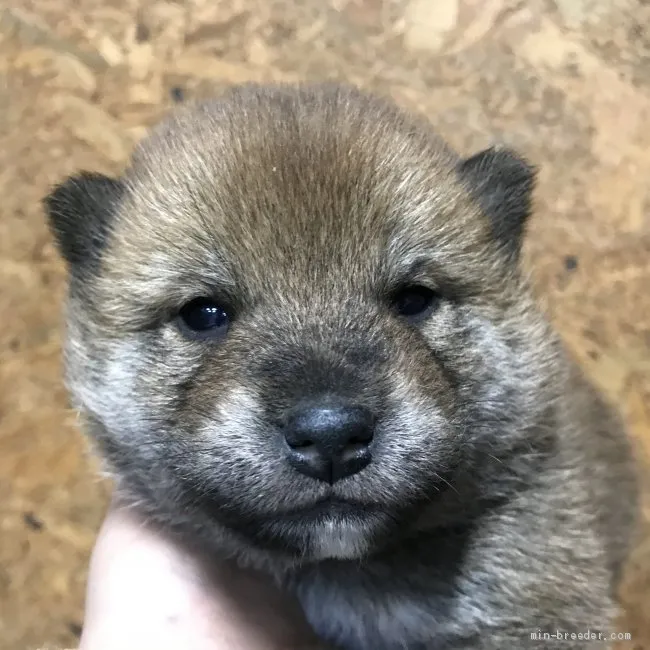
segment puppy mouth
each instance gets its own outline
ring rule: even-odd
[[[335,497],[327,497],[317,501],[312,504],[295,509],[282,514],[280,517],[283,521],[290,522],[305,522],[316,523],[335,520],[362,520],[370,516],[378,514],[378,508],[363,502]]]

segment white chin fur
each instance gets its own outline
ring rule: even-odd
[[[368,549],[368,528],[356,522],[328,519],[315,526],[311,533],[310,540],[310,557],[316,560],[335,559],[360,559]]]

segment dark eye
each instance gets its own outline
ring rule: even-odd
[[[393,301],[393,307],[398,314],[403,317],[412,322],[417,322],[425,318],[431,314],[439,303],[440,297],[436,292],[426,287],[415,285],[406,287],[395,294]]]
[[[227,332],[230,324],[230,319],[225,310],[210,299],[200,298],[187,303],[180,311],[179,318],[181,329],[184,333],[192,338],[211,339],[224,337]]]

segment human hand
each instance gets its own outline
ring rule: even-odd
[[[264,576],[245,571],[226,563],[196,557],[170,537],[144,523],[134,511],[113,505],[106,517],[93,552],[88,583],[85,623],[79,650],[179,650],[185,648],[202,650],[325,650],[325,646],[314,638],[297,603],[278,591]]]

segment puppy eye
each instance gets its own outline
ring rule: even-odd
[[[441,297],[436,292],[426,287],[416,285],[406,287],[395,294],[393,298],[393,307],[398,314],[411,322],[418,322],[428,316],[435,310],[439,303]]]
[[[209,299],[203,298],[198,298],[190,302],[183,306],[179,313],[179,320],[180,328],[184,334],[191,338],[210,339],[221,338],[227,333],[230,323],[230,319],[226,311],[214,302]]]

